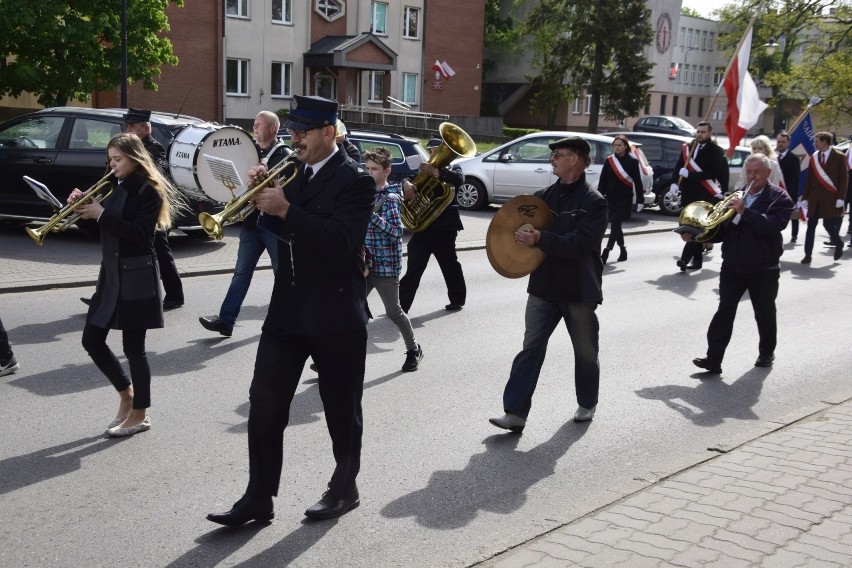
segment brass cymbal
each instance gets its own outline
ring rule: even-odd
[[[537,247],[529,247],[516,244],[513,233],[526,224],[540,230],[550,228],[553,221],[552,212],[543,199],[532,195],[521,195],[513,198],[504,204],[496,214],[489,225],[486,237],[486,249],[489,261],[497,273],[508,278],[520,278],[527,275],[537,268],[544,259],[545,253]]]

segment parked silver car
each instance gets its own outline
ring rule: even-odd
[[[586,180],[593,189],[597,187],[604,161],[612,152],[613,137],[594,134],[559,131],[542,131],[523,136],[480,155],[454,160],[453,165],[461,166],[466,182],[458,189],[456,201],[462,209],[472,210],[482,208],[491,203],[503,203],[518,195],[529,194],[549,186],[556,181],[550,162],[550,144],[565,137],[580,136],[587,140],[591,147],[591,163],[586,172]],[[653,181],[653,170],[640,150],[639,155],[644,167],[643,183],[645,190],[645,205],[654,204],[655,197],[652,191]]]

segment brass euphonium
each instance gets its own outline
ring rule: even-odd
[[[452,202],[456,196],[455,189],[452,185],[442,182],[437,178],[421,171],[417,174],[412,182],[416,189],[415,197],[410,200],[403,200],[401,208],[401,217],[404,226],[412,232],[418,232],[427,228]],[[439,127],[439,132],[442,142],[435,151],[427,163],[439,169],[444,167],[457,157],[470,157],[476,155],[476,145],[467,133],[459,127],[449,122],[443,122]]]
[[[298,175],[298,165],[294,154],[267,171],[265,179],[246,191],[230,200],[225,206],[222,211],[214,215],[203,212],[199,214],[198,218],[202,228],[210,237],[218,240],[223,238],[223,225],[227,222],[234,222],[244,219],[255,210],[255,206],[252,199],[258,192],[280,176],[284,175],[283,179],[279,179],[280,185],[283,187],[289,184]],[[292,173],[283,175],[288,168],[292,168]]]
[[[112,191],[112,184],[115,172],[111,171],[83,193],[78,200],[61,208],[42,226],[35,228],[26,228],[27,233],[40,247],[42,245],[47,233],[65,231],[75,224],[82,216],[77,210],[83,205],[92,202],[101,203]],[[103,190],[108,187],[107,191]]]
[[[696,201],[685,206],[679,216],[680,230],[676,229],[677,232],[689,232],[694,234],[694,242],[705,242],[711,240],[716,234],[720,226],[734,214],[735,210],[727,206],[734,198],[742,199],[749,186],[741,190],[733,192],[715,204],[704,201]]]

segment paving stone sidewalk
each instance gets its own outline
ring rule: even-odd
[[[671,477],[607,507],[476,566],[492,568],[585,567],[663,567],[746,568],[852,567],[852,401],[846,401]]]

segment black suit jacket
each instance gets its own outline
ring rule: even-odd
[[[681,204],[685,205],[697,201],[704,201],[713,202],[713,197],[708,190],[701,185],[699,180],[706,179],[716,179],[723,193],[727,191],[729,179],[729,169],[727,160],[722,149],[713,142],[706,142],[695,158],[695,161],[702,170],[701,173],[691,172],[689,176],[681,181],[679,188],[681,192]],[[673,180],[676,181],[679,176],[679,170],[684,167],[684,162],[682,152],[673,170]],[[696,142],[694,139],[688,146],[690,155]]]
[[[793,201],[796,202],[799,194],[800,162],[798,158],[792,151],[788,150],[785,154],[783,158],[779,158],[779,163],[782,173],[786,190]]]
[[[268,313],[262,329],[266,333],[312,336],[338,334],[364,327],[367,322],[366,297],[366,281],[364,275],[363,244],[373,208],[375,182],[362,166],[338,150],[303,188],[303,167],[298,175],[284,190],[290,205],[286,216],[274,229],[282,240],[278,248],[278,267]]]

